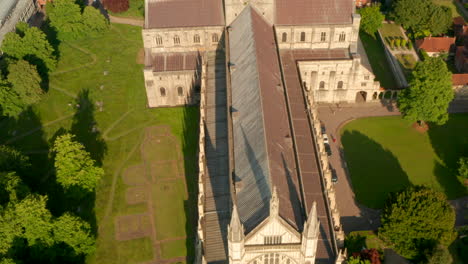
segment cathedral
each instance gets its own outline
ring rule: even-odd
[[[194,104],[200,104],[199,142],[198,211],[196,250],[196,263],[271,264],[340,263],[344,261],[344,234],[336,204],[334,188],[318,120],[316,106],[321,103],[362,102],[377,100],[380,84],[376,81],[359,37],[360,16],[355,13],[353,0],[145,0],[145,27],[142,32],[145,50],[144,78],[149,107],[166,107]]]

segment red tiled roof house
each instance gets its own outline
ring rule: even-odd
[[[427,52],[428,55],[433,57],[443,53],[453,54],[453,50],[455,45],[455,38],[447,37],[427,37],[425,38],[416,40],[416,46],[418,50],[421,49]]]

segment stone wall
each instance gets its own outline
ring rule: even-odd
[[[453,86],[453,88],[455,95],[454,100],[464,100],[468,101],[468,85],[460,85],[456,86]]]
[[[185,71],[176,71],[154,72],[151,67],[147,67],[144,71],[145,84],[148,102],[148,107],[161,107],[196,104],[199,99],[199,94],[197,90],[200,86],[199,70]]]
[[[209,27],[198,27],[176,28],[143,29],[142,33],[145,50],[154,53],[186,52],[205,51],[216,50],[219,41],[225,27],[215,26]]]
[[[324,49],[347,48],[352,47],[357,45],[358,35],[358,30],[360,22],[360,16],[356,14],[353,17],[353,24],[335,25],[326,25],[304,26],[274,26],[279,49]]]
[[[337,60],[325,60],[303,61],[298,62],[301,79],[308,93],[314,97],[317,103],[332,103],[345,102],[354,103],[356,100],[371,101],[378,99],[373,96],[380,88],[380,83],[375,81],[375,76],[370,70],[362,65],[360,56],[356,55],[353,58]]]

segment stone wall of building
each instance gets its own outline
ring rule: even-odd
[[[184,105],[197,103],[199,99],[199,93],[200,81],[199,74],[196,70],[188,71],[176,71],[154,72],[150,66],[144,70],[145,84],[149,107],[162,107]]]
[[[360,24],[360,15],[353,15],[353,24],[343,25],[333,25],[291,26],[275,26],[276,36],[279,49],[325,49],[346,48],[351,47],[352,50],[357,45],[359,24]]]
[[[303,61],[298,63],[301,75],[301,79],[307,91],[314,96],[316,102],[321,103],[325,102],[328,103],[366,101],[377,100],[377,97],[374,98],[374,94],[379,92],[380,84],[374,81],[375,77],[372,72],[361,64],[360,57],[357,55],[352,58],[339,60],[325,60]]]
[[[453,86],[453,88],[455,95],[454,100],[464,100],[468,101],[468,85],[456,85],[458,86]]]
[[[220,41],[224,28],[225,27],[190,27],[188,28],[169,28],[147,29],[142,30],[145,52],[158,53],[182,52],[207,51],[216,50],[219,41]]]

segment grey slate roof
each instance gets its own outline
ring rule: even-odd
[[[301,230],[303,225],[302,206],[296,169],[284,92],[272,25],[268,24],[255,10],[248,5],[231,25],[229,36],[231,75],[233,123],[235,178],[237,189],[236,196],[239,215],[247,233],[269,216],[269,205],[273,186],[277,187],[279,199],[279,215],[295,228]]]
[[[352,23],[352,17],[354,1],[350,0],[276,0],[276,24],[281,25],[291,25],[334,24],[347,24]]]

